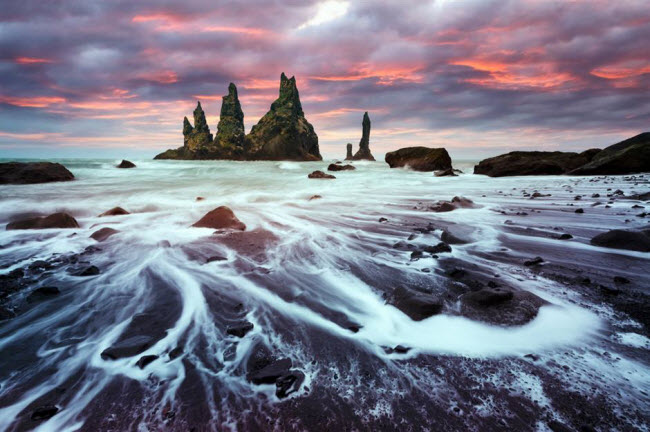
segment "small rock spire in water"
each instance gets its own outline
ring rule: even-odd
[[[371,123],[369,117],[368,112],[365,112],[363,117],[362,124],[362,137],[359,144],[359,149],[352,159],[357,160],[369,160],[374,161],[375,159],[372,155],[369,148],[369,139],[370,135]]]
[[[353,155],[352,150],[353,146],[351,143],[347,143],[346,148],[346,156],[345,160],[351,160],[353,159]]]

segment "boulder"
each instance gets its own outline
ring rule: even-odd
[[[541,175],[559,175],[564,174],[589,162],[599,151],[594,149],[579,153],[568,152],[516,151],[490,158],[481,161],[474,168],[474,174],[483,174],[491,177],[514,176]]]
[[[53,405],[44,405],[40,406],[33,411],[31,415],[31,418],[33,421],[44,420],[48,419],[54,416],[59,410],[59,408]]]
[[[375,161],[375,159],[371,153],[369,147],[369,139],[371,127],[371,123],[367,112],[365,112],[363,117],[362,124],[362,137],[359,144],[359,150],[352,156],[351,160],[366,160]],[[351,154],[351,147],[350,149],[349,149]]]
[[[325,173],[319,170],[316,170],[308,175],[308,178],[313,179],[335,179],[336,177],[332,175],[328,174]]]
[[[281,377],[288,373],[292,365],[291,359],[283,358],[284,359],[275,360],[263,367],[247,375],[247,379],[254,384],[270,384],[274,383]]]
[[[455,210],[459,208],[475,208],[476,206],[472,201],[466,198],[462,197],[454,196],[451,201],[440,201],[435,204],[429,208],[431,211],[438,212],[447,212]]]
[[[429,171],[446,170],[452,168],[450,157],[445,148],[411,147],[407,147],[392,152],[388,152],[385,156],[385,161],[389,164],[390,168],[404,167],[408,167],[416,171]]]
[[[26,300],[28,303],[32,303],[41,301],[57,296],[61,291],[56,287],[45,286],[47,287],[40,287],[31,292],[27,297]]]
[[[12,222],[6,225],[6,230],[35,229],[70,228],[79,228],[79,225],[73,217],[66,213],[57,213],[44,217],[38,217],[25,219]]]
[[[315,161],[322,160],[319,149],[318,138],[312,126],[305,118],[296,84],[295,76],[289,79],[282,72],[280,85],[279,96],[273,103],[270,109],[251,130],[246,137],[247,158],[255,160],[294,160]]]
[[[227,229],[243,231],[246,229],[246,225],[237,218],[231,209],[225,206],[221,206],[205,214],[199,221],[192,225],[193,227],[197,227],[219,229]]]
[[[281,399],[286,397],[299,390],[303,382],[304,382],[305,376],[301,371],[295,370],[291,370],[276,380],[276,396]]]
[[[398,287],[388,299],[388,303],[391,304],[415,321],[420,321],[434,315],[438,314],[442,311],[443,307],[442,301],[432,294],[424,293],[403,287]]]
[[[126,215],[130,214],[129,212],[122,208],[118,206],[111,209],[99,215],[99,217],[113,216],[120,215]]]
[[[328,167],[328,171],[340,171],[355,170],[356,168],[355,166],[348,164],[345,165],[341,164],[330,164]]]
[[[122,169],[131,168],[135,168],[136,166],[135,164],[127,160],[122,160],[120,164],[116,167],[119,168],[124,168]]]
[[[572,175],[615,175],[650,172],[650,132],[645,132],[633,137],[608,147],[599,152],[587,163],[569,172]]]
[[[136,363],[136,364],[140,369],[144,369],[147,365],[159,358],[159,356],[155,355],[147,355],[140,357]]]
[[[134,336],[116,343],[102,352],[101,355],[102,359],[107,360],[116,360],[122,358],[131,357],[145,351],[153,345],[154,341],[151,337],[143,335]]]
[[[74,175],[62,165],[58,163],[44,162],[31,162],[27,163],[15,162],[9,162],[7,163],[0,163],[0,184],[31,184],[52,182],[65,181],[69,181],[74,179]]]
[[[254,327],[253,323],[247,322],[227,327],[226,332],[227,334],[241,338],[245,336],[248,332],[252,330]]]
[[[621,230],[616,229],[595,236],[591,239],[590,243],[597,246],[609,248],[630,250],[644,252],[650,252],[650,230],[637,231]]]
[[[526,291],[512,291],[496,287],[494,288],[484,288],[480,290],[467,293],[460,297],[461,307],[461,314],[466,317],[475,320],[486,322],[492,324],[513,326],[526,324],[536,317],[540,307],[548,303],[534,294]]]
[[[120,232],[120,231],[109,227],[105,227],[98,230],[93,233],[92,233],[90,237],[99,242],[105,241],[107,239],[113,235]]]

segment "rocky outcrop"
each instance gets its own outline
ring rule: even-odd
[[[611,175],[650,172],[650,132],[646,132],[610,146],[595,154],[591,161],[580,167],[570,172],[571,175]]]
[[[537,175],[557,175],[564,174],[583,165],[588,163],[599,150],[593,149],[581,153],[565,152],[516,151],[483,160],[474,168],[474,174],[483,174],[491,177],[514,176]]]
[[[135,168],[136,166],[135,164],[127,160],[122,160],[120,164],[116,167],[118,168],[125,169],[131,168]]]
[[[351,143],[347,143],[346,146],[346,155],[345,160],[351,160],[353,159],[353,155],[352,150],[353,146]]]
[[[230,82],[228,89],[228,94],[223,96],[219,122],[217,128],[217,134],[214,141],[215,146],[228,150],[234,151],[243,152],[245,136],[244,121],[244,116],[239,99],[236,86]]]
[[[270,110],[252,129],[246,140],[248,159],[269,160],[301,160],[312,161],[322,160],[319,150],[318,138],[312,126],[305,118],[296,84],[295,76],[289,79],[282,72],[280,85],[279,96],[273,103]]]
[[[362,137],[359,144],[359,149],[352,158],[352,160],[366,160],[375,161],[375,159],[372,155],[369,148],[369,139],[370,135],[371,123],[367,112],[365,112],[362,122]]]
[[[452,168],[450,157],[445,148],[411,147],[407,147],[386,154],[385,161],[389,164],[390,168],[404,167],[408,167],[416,171],[429,171],[446,170]]]
[[[77,228],[80,226],[73,217],[66,213],[56,213],[45,217],[30,218],[16,221],[7,224],[6,230],[35,229],[68,228]]]
[[[200,101],[194,113],[194,126],[185,118],[183,124],[184,146],[177,149],[170,149],[156,156],[155,159],[182,159],[191,160],[214,159],[239,160],[299,160],[303,161],[322,160],[318,145],[318,138],[311,124],[306,120],[301,104],[295,78],[288,79],[283,72],[281,76],[279,97],[271,106],[270,110],[252,129],[250,134],[246,137],[244,126],[244,115],[239,100],[236,86],[230,82],[227,95],[223,97],[220,118],[216,134],[213,141]]]
[[[246,225],[237,218],[232,210],[225,206],[221,206],[205,214],[199,221],[192,225],[194,227],[200,227],[218,229],[227,229],[243,231],[246,229]]]
[[[69,181],[74,179],[74,175],[62,165],[58,163],[44,162],[31,162],[27,163],[15,162],[0,163],[0,184],[31,184],[52,182],[65,181]]]

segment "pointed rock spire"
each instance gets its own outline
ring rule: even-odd
[[[368,160],[375,161],[375,159],[372,155],[369,148],[369,139],[370,135],[371,123],[369,117],[368,112],[365,112],[362,122],[362,137],[359,144],[359,149],[352,159],[357,160]]]
[[[215,144],[220,146],[229,148],[242,147],[244,143],[245,136],[244,121],[244,116],[238,96],[236,85],[230,82],[228,89],[228,94],[223,96],[219,122],[217,128],[217,133],[215,137]]]
[[[198,101],[197,106],[193,113],[194,119],[194,129],[198,132],[204,132],[209,134],[210,132],[205,115],[201,105],[200,101]]]
[[[279,94],[279,98],[275,100],[271,106],[271,111],[279,111],[296,116],[304,116],[304,112],[303,112],[296,83],[295,77],[287,78],[283,71],[281,75]]]

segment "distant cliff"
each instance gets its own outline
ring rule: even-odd
[[[282,72],[280,84],[279,96],[268,111],[252,129],[250,134],[245,135],[244,116],[239,100],[236,85],[230,83],[227,95],[223,97],[219,123],[217,127],[217,132],[213,140],[200,101],[194,111],[194,127],[185,116],[183,123],[184,145],[177,149],[170,149],[156,156],[155,159],[183,159],[190,160],[199,159],[266,160],[322,160],[319,150],[318,138],[312,126],[305,118],[294,76],[289,79]]]

